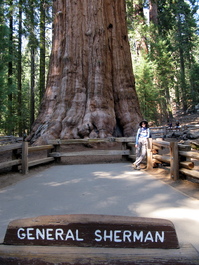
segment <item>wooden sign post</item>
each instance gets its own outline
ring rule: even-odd
[[[27,264],[41,265],[46,264],[72,265],[79,264],[140,264],[199,264],[199,256],[192,246],[180,247],[174,226],[170,221],[162,219],[126,217],[118,216],[92,215],[63,215],[59,216],[41,216],[41,217],[16,220],[9,223],[3,244],[0,247],[0,264]]]

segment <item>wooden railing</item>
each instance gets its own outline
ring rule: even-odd
[[[58,140],[51,140],[48,145],[38,146],[29,146],[27,141],[20,144],[4,145],[0,147],[0,153],[8,151],[12,151],[11,160],[0,163],[0,169],[10,167],[14,168],[15,165],[15,171],[18,166],[23,174],[27,174],[28,170],[30,167],[46,163],[53,161],[60,161],[61,157],[84,156],[94,156],[92,155],[99,156],[97,155],[104,156],[111,156],[120,155],[124,158],[132,157],[132,153],[131,148],[126,145],[130,142],[135,142],[135,137],[122,138],[118,138],[110,137],[111,138],[99,139],[80,139]],[[108,149],[110,150],[96,150],[72,152],[61,152],[60,150],[62,145],[84,144],[107,143],[111,143],[109,142],[121,143],[121,150],[114,150]],[[43,151],[47,150],[47,157],[42,158],[35,160],[30,161],[30,153],[34,152]],[[16,156],[17,153],[18,159]]]
[[[78,139],[58,140],[52,140],[48,142],[50,144],[54,146],[54,152],[50,153],[49,155],[50,157],[59,158],[63,157],[82,156],[93,156],[95,155],[112,156],[116,155],[127,156],[127,157],[131,155],[131,151],[129,147],[126,145],[130,142],[135,142],[135,137],[123,137],[119,138],[111,137],[110,138],[98,139]],[[60,152],[60,148],[62,145],[81,144],[87,144],[106,143],[111,143],[109,142],[120,143],[122,148],[119,150],[106,150],[91,150],[87,151],[69,152]]]
[[[23,141],[23,137],[17,137],[10,135],[12,136],[0,136],[0,146],[3,145],[18,143],[21,143]]]
[[[0,146],[0,153],[3,153],[11,151],[11,159],[7,161],[0,163],[0,169],[4,168],[11,167],[14,169],[14,167],[15,167],[21,164],[22,162],[22,161],[19,155],[17,153],[19,149],[20,153],[22,149],[22,143],[18,143],[16,144],[12,144]]]
[[[125,159],[131,158],[134,162],[135,158],[135,137],[124,137],[118,138],[110,137],[112,138],[98,139],[83,139],[51,140],[48,145],[28,147],[28,142],[0,146],[0,153],[8,151],[12,151],[11,160],[0,163],[0,169],[10,167],[15,170],[20,167],[22,174],[26,174],[30,167],[53,161],[60,161],[62,157],[91,156],[110,156],[121,155]],[[191,152],[191,146],[180,144],[176,142],[170,142],[159,140],[155,140],[150,138],[147,153],[147,169],[152,169],[155,164],[160,164],[167,163],[170,167],[170,177],[175,180],[179,179],[179,174],[183,174],[199,179],[199,172],[194,169],[194,163],[190,159],[195,159],[199,160],[199,152]],[[112,149],[100,150],[96,148],[88,151],[76,151],[70,152],[62,151],[61,148],[64,145],[84,144],[109,143],[111,142],[116,143],[121,143],[120,149],[115,150]],[[47,151],[47,156],[36,160],[30,160],[29,157],[32,152],[37,152],[39,151]],[[166,154],[161,154],[159,151],[163,149],[167,149]]]
[[[48,145],[36,146],[30,147],[28,146],[28,142],[23,142],[22,147],[22,174],[26,174],[28,171],[29,167],[31,167],[37,165],[43,164],[49,162],[54,161],[54,159],[53,157],[49,157],[49,152],[47,152],[47,157],[31,161],[30,162],[28,158],[29,154],[29,153],[38,151],[42,151],[46,150],[48,151],[53,149],[55,147],[52,145]]]
[[[55,147],[52,145],[47,145],[31,147],[28,146],[28,142],[22,142],[24,143],[6,145],[0,146],[0,153],[4,153],[10,151],[11,151],[11,158],[7,161],[0,163],[0,169],[12,167],[11,168],[15,171],[20,167],[22,174],[26,174],[28,172],[28,168],[33,166],[38,165],[52,161],[55,159],[51,157],[47,157],[36,160],[30,161],[29,158],[29,153],[36,151],[40,151],[49,150],[53,149]]]
[[[153,168],[155,164],[159,164],[166,163],[171,166],[170,167],[170,176],[175,180],[179,179],[179,174],[181,173],[197,179],[199,179],[199,172],[195,170],[194,169],[194,162],[190,160],[193,159],[199,160],[199,153],[197,152],[192,152],[191,150],[191,146],[189,145],[180,144],[176,142],[171,142],[156,140],[149,139],[149,142],[147,154],[147,168],[149,169]],[[165,155],[163,154],[159,154],[159,151],[163,149],[168,149],[168,153]]]

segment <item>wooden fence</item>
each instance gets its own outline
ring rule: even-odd
[[[16,144],[12,144],[0,146],[0,154],[11,151],[11,159],[7,161],[0,163],[0,169],[12,167],[12,170],[15,171],[19,168],[21,169],[22,174],[26,174],[28,172],[28,168],[32,166],[43,164],[52,161],[54,161],[54,158],[50,157],[40,158],[42,159],[30,161],[29,158],[29,153],[36,151],[49,150],[53,149],[55,147],[52,145],[47,145],[31,147],[28,146],[28,142],[24,142]]]
[[[111,138],[97,139],[79,139],[59,140],[52,140],[48,143],[55,146],[55,151],[49,154],[49,156],[56,158],[66,157],[77,156],[97,156],[95,155],[109,156],[120,155],[124,157],[129,157],[131,154],[131,149],[126,145],[130,142],[135,142],[135,137],[119,137],[121,138],[109,137]],[[109,142],[116,143],[121,143],[121,149],[119,150],[98,150],[71,152],[66,152],[64,153],[59,151],[61,146],[63,145],[80,144],[86,144],[107,143],[111,143]]]
[[[153,168],[155,164],[160,164],[165,163],[169,165],[170,165],[170,176],[175,180],[179,179],[179,175],[180,173],[194,178],[199,179],[199,172],[193,169],[194,167],[194,163],[190,160],[193,159],[199,160],[199,153],[197,152],[193,152],[191,151],[191,147],[190,145],[186,145],[175,142],[170,142],[158,140],[155,140],[149,139],[149,143],[147,153],[147,169],[151,169]],[[168,154],[164,155],[165,154],[159,154],[160,150],[162,150],[163,149],[168,149]]]
[[[80,139],[58,140],[51,140],[48,145],[30,147],[27,142],[13,144],[0,146],[0,153],[8,151],[12,151],[11,160],[0,163],[0,169],[5,168],[12,167],[12,170],[21,169],[22,174],[26,174],[30,167],[54,161],[60,161],[61,157],[90,156],[110,156],[121,155],[125,159],[130,159],[135,160],[135,137],[124,137],[118,138],[110,137],[112,138],[98,139]],[[150,138],[147,153],[147,169],[153,168],[155,164],[167,163],[170,167],[170,175],[172,179],[176,180],[179,178],[179,174],[184,174],[199,180],[199,172],[194,169],[194,164],[190,159],[195,159],[199,160],[199,152],[191,152],[191,146],[180,144],[176,142],[169,142]],[[60,148],[64,145],[82,144],[111,143],[109,142],[121,143],[120,149],[114,150],[109,149],[103,150],[94,149],[96,150],[72,152],[62,152]],[[47,157],[42,158],[30,161],[29,156],[30,152],[37,152],[40,151],[47,151]],[[163,149],[167,149],[168,151],[166,155],[159,153]]]
[[[10,135],[12,136],[0,136],[0,145],[4,145],[17,143],[21,143],[23,141],[23,137],[17,137]]]

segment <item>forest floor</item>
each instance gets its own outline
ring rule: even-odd
[[[169,168],[161,167],[155,168],[149,171],[145,169],[145,165],[143,163],[141,170],[145,171],[159,180],[162,181],[188,196],[199,200],[199,182],[196,182],[192,179],[180,179],[174,182],[170,177],[169,172]],[[1,189],[14,184],[24,179],[29,178],[42,171],[55,165],[54,163],[50,163],[44,165],[32,167],[29,170],[28,174],[23,175],[19,172],[12,172],[8,169],[0,170],[0,189]],[[86,164],[92,164],[115,163],[122,162],[121,156],[116,156],[112,157],[106,156],[107,157],[97,156],[79,157],[62,158],[61,164],[65,165]],[[65,150],[76,151],[87,150],[91,148],[106,149],[118,149],[119,146],[113,143],[107,145],[101,144],[97,144],[93,146],[87,145],[80,145],[64,146]],[[180,121],[180,125],[189,124],[199,124],[199,114],[193,114],[176,118]],[[31,153],[29,159],[31,160],[35,160],[46,156],[46,152],[35,152]],[[7,153],[2,153],[0,156],[0,161],[2,162],[7,160],[11,154]],[[194,169],[199,171],[199,161],[194,161],[195,165]]]

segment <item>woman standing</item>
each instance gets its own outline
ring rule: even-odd
[[[136,145],[135,143],[136,150],[136,160],[133,164],[134,168],[136,169],[140,169],[140,164],[145,156],[146,156],[147,148],[147,140],[150,136],[150,130],[148,126],[148,122],[144,120],[139,123],[140,127],[137,132],[136,139]]]

